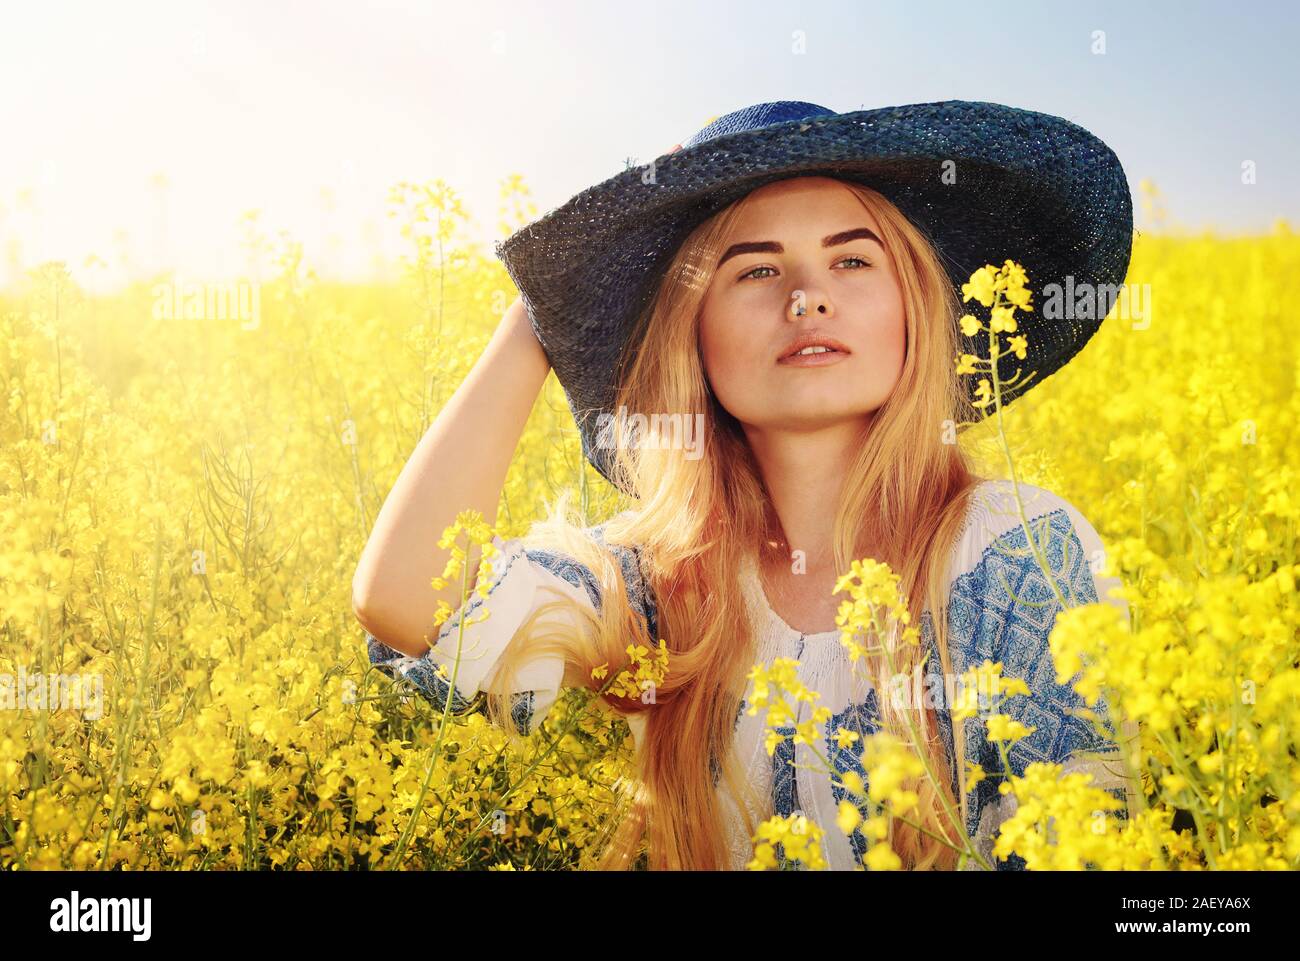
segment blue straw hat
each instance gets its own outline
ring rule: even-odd
[[[1089,131],[1060,117],[993,103],[954,100],[839,113],[811,103],[792,101],[761,103],[718,117],[652,165],[629,168],[584,191],[495,246],[518,289],[535,332],[564,390],[581,434],[584,456],[612,483],[613,452],[596,444],[600,413],[614,414],[619,362],[635,322],[653,297],[669,261],[692,230],[718,210],[767,182],[802,175],[823,175],[859,182],[882,193],[934,242],[957,294],[977,268],[1011,259],[1026,267],[1035,311],[1017,317],[1018,331],[1029,336],[1026,361],[1004,354],[998,376],[1008,380],[1018,367],[1037,376],[1002,397],[1004,406],[1062,367],[1085,346],[1107,313],[1127,275],[1132,239],[1132,200],[1124,170],[1113,151]],[[1053,283],[1067,292],[1093,290],[1097,309],[1046,318],[1041,291]],[[983,356],[988,345],[965,337],[963,351]],[[993,409],[968,411],[973,420]],[[977,378],[962,377],[971,391]]]

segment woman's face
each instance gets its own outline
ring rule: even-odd
[[[894,265],[882,246],[880,225],[844,185],[827,177],[802,177],[767,184],[753,192],[720,248],[722,255],[704,301],[698,338],[709,384],[723,407],[749,429],[806,430],[844,421],[865,419],[885,402],[901,376],[905,350],[904,308]],[[791,356],[807,343],[815,347],[811,355]]]

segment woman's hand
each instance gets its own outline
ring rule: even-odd
[[[498,328],[498,333],[513,343],[518,343],[520,352],[531,357],[533,366],[544,365],[548,372],[550,368],[549,359],[538,339],[521,297],[517,296],[508,307],[503,315]]]

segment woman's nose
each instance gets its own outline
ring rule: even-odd
[[[830,316],[832,312],[830,307],[829,300],[819,290],[813,289],[797,288],[791,292],[788,313],[791,318],[800,317],[814,311],[821,316]]]

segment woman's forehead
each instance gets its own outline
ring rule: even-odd
[[[810,176],[784,179],[763,185],[747,195],[727,233],[727,240],[765,241],[780,240],[782,234],[792,239],[804,233],[820,236],[862,226],[871,227],[878,235],[880,225],[856,194],[844,183],[833,178]],[[766,236],[749,236],[757,230]]]

